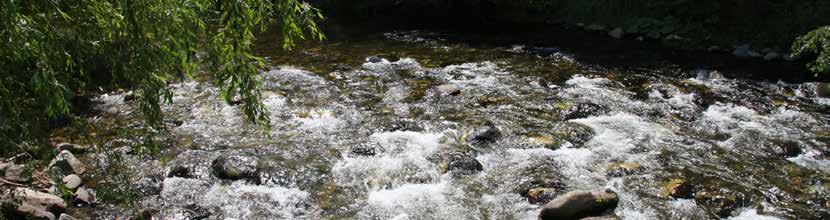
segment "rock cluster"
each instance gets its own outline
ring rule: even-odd
[[[0,168],[4,182],[18,187],[1,192],[3,197],[0,202],[11,207],[18,213],[24,216],[39,219],[62,219],[67,220],[75,218],[63,213],[69,204],[63,198],[72,198],[71,204],[94,204],[96,200],[94,191],[84,187],[81,175],[87,172],[87,167],[72,152],[82,153],[87,151],[88,147],[66,143],[56,144],[56,149],[62,150],[58,154],[41,173],[50,173],[52,181],[39,183],[51,185],[50,189],[41,191],[26,187],[32,179],[31,173],[26,165],[17,165],[12,162],[0,163]]]

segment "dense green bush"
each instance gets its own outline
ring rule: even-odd
[[[165,0],[143,1],[139,0],[57,1],[50,0],[40,1],[9,0],[0,2],[0,99],[0,147],[3,155],[16,151],[23,141],[45,138],[49,122],[68,117],[77,112],[72,100],[99,90],[136,89],[140,108],[150,125],[158,126],[162,117],[159,105],[172,97],[166,85],[173,80],[189,77],[198,72],[208,72],[222,89],[223,99],[242,103],[241,108],[251,121],[268,125],[267,109],[260,103],[258,73],[264,66],[263,60],[251,52],[256,33],[261,32],[275,22],[284,36],[283,47],[292,48],[295,39],[303,39],[307,34],[316,39],[324,38],[314,21],[322,16],[319,12],[301,0],[251,0],[229,1],[201,0]]]
[[[793,45],[793,53],[797,56],[810,53],[817,55],[816,60],[808,64],[809,69],[816,74],[826,74],[830,73],[830,26],[824,26],[810,32],[805,35],[798,38]]]

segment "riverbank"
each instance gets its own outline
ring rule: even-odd
[[[691,60],[710,60],[705,65],[713,67],[734,66],[756,66],[754,70],[766,70],[773,66],[792,66],[784,68],[776,67],[764,72],[780,72],[769,76],[746,75],[742,77],[794,80],[801,81],[812,78],[802,67],[811,57],[790,57],[790,48],[795,38],[820,26],[830,24],[830,3],[818,1],[785,1],[781,2],[759,1],[528,1],[360,1],[344,4],[337,1],[318,0],[314,2],[336,21],[369,25],[404,26],[428,29],[446,29],[477,32],[499,32],[525,40],[530,35],[548,45],[558,42],[544,42],[544,38],[559,40],[563,37],[550,35],[566,33],[581,38],[587,42],[570,41],[569,45],[605,43],[592,50],[621,47],[612,44],[640,45],[644,46],[630,46],[624,49],[649,50],[640,53],[650,53],[657,50],[660,56],[674,56],[676,61]],[[774,65],[756,65],[763,62],[774,63]],[[824,78],[814,80],[827,81],[827,76],[818,76]],[[605,42],[619,39],[617,43]]]

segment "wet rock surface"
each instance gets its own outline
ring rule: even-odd
[[[619,198],[617,194],[610,190],[595,190],[591,191],[574,191],[558,197],[545,205],[540,212],[539,218],[544,220],[563,219],[579,219],[587,217],[601,216],[616,208],[619,202]]]

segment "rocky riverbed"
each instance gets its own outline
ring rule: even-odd
[[[274,66],[262,73],[265,105],[270,109],[271,129],[265,129],[248,123],[238,106],[227,104],[218,97],[220,90],[206,79],[171,83],[172,103],[164,106],[165,129],[154,130],[145,126],[129,91],[108,93],[93,97],[94,111],[84,124],[64,128],[54,136],[86,149],[76,154],[68,145],[56,148],[57,160],[51,167],[61,167],[61,186],[75,186],[73,197],[83,188],[98,197],[96,202],[86,203],[48,193],[47,183],[40,189],[8,188],[29,195],[47,194],[39,205],[57,218],[62,213],[82,219],[152,218],[163,219],[524,219],[548,218],[695,219],[821,219],[830,217],[830,173],[827,84],[813,82],[795,83],[735,79],[715,69],[692,69],[671,67],[613,68],[582,62],[579,51],[529,45],[477,46],[451,42],[434,33],[422,31],[400,31],[378,34],[367,40],[334,40],[323,45],[304,45],[293,55],[262,49]],[[85,169],[79,170],[67,155],[74,155]]]

